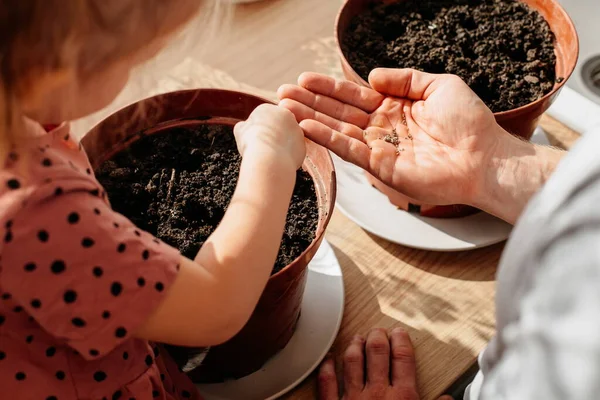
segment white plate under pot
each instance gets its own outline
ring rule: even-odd
[[[317,253],[309,265],[308,277],[302,304],[302,310],[297,329],[287,346],[264,365],[262,369],[241,379],[216,384],[196,385],[205,400],[265,400],[276,399],[294,388],[313,372],[324,358],[335,340],[341,324],[344,307],[344,288],[341,268],[330,245],[324,240]]]

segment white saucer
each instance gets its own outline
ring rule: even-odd
[[[260,370],[241,379],[223,383],[197,386],[205,400],[263,400],[274,399],[288,392],[304,380],[320,363],[326,355],[335,340],[341,324],[344,307],[344,288],[341,268],[330,245],[324,240],[320,248],[309,266],[309,271],[302,306],[302,310],[297,329],[289,344]]]
[[[433,251],[453,251],[470,250],[495,244],[506,240],[511,232],[512,226],[497,218],[482,212],[464,218],[444,219],[427,218],[414,213],[399,210],[389,202],[388,198],[370,185],[361,169],[342,160],[338,156],[332,155],[335,164],[338,186],[336,205],[341,212],[368,232],[392,242],[414,248]],[[531,141],[540,144],[549,144],[544,132],[538,127]]]

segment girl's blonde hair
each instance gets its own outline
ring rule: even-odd
[[[67,70],[75,70],[79,79],[88,79],[101,68],[134,54],[153,40],[171,34],[196,15],[209,15],[215,12],[219,0],[0,0],[0,161],[2,166],[9,149],[17,143],[20,120],[19,101],[27,96],[35,96],[37,90],[43,90],[45,80]],[[200,24],[190,24],[191,28],[196,30]],[[198,36],[187,32],[186,38]]]

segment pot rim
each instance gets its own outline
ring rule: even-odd
[[[559,83],[555,82],[553,89],[549,92],[540,98],[523,106],[508,110],[494,113],[494,116],[499,119],[528,111],[538,106],[559,92],[570,78],[574,72],[580,55],[580,48],[579,35],[571,18],[562,5],[556,0],[546,0],[556,4],[567,22],[568,28],[574,33],[575,39],[575,59],[573,64],[569,67],[568,71],[565,75],[563,81]],[[341,59],[344,66],[350,70],[360,81],[363,85],[370,88],[370,84],[359,75],[347,59],[342,49],[340,37],[340,23],[341,17],[348,5],[352,0],[345,0],[340,8],[336,17],[334,28],[335,39],[338,54]],[[528,7],[533,8],[529,4]],[[556,46],[554,45],[555,51]]]
[[[337,182],[334,164],[329,151],[321,146],[305,138],[326,153],[326,162],[331,168],[331,182],[329,190],[323,181],[323,188],[329,195],[329,207],[325,207],[326,204],[321,204],[320,197],[317,192],[317,206],[319,213],[319,218],[315,233],[315,237],[302,253],[290,263],[274,274],[269,276],[269,281],[277,277],[282,275],[293,266],[297,264],[314,248],[319,246],[323,238],[334,211],[337,188]],[[112,119],[136,107],[141,103],[154,101],[170,95],[190,93],[196,96],[207,96],[218,93],[227,93],[231,95],[249,97],[264,103],[277,105],[272,101],[249,93],[240,91],[214,88],[199,88],[171,91],[151,96],[137,101],[127,105],[117,110],[97,123],[82,136],[81,142],[90,134],[95,131],[101,130],[102,126]],[[167,129],[172,128],[179,124],[206,124],[210,121],[199,118],[205,116],[198,116],[198,119],[187,118],[173,119],[167,121],[163,121],[151,127],[144,129],[138,133],[150,131],[154,133],[163,129]],[[319,171],[307,155],[302,165],[309,161],[313,165],[314,170]],[[127,146],[129,146],[140,138],[139,134],[135,139],[128,142]],[[317,179],[311,175],[316,192],[317,183]],[[218,123],[228,125],[227,121],[223,121]],[[327,214],[321,216],[321,210]],[[210,117],[215,118],[220,117],[215,115]],[[109,158],[115,156],[113,152]],[[227,118],[232,121],[236,118]]]

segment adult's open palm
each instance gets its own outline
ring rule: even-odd
[[[484,186],[485,172],[502,134],[506,134],[496,123],[493,114],[460,78],[449,75],[434,75],[411,70],[376,69],[368,77],[372,89],[313,73],[306,73],[300,76],[298,85],[284,85],[279,89],[280,105],[292,111],[309,138],[331,150],[343,159],[361,167],[388,185],[419,202],[431,204],[471,204]]]

